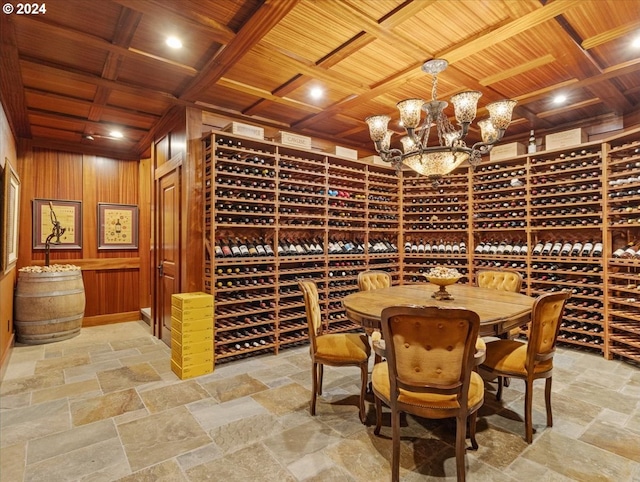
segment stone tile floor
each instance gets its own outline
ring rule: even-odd
[[[374,407],[368,402],[368,425],[359,424],[357,412],[358,372],[355,368],[325,368],[324,395],[319,399],[316,417],[309,416],[310,366],[307,346],[220,365],[211,374],[182,381],[170,371],[170,349],[153,337],[144,321],[82,329],[81,336],[54,344],[14,347],[0,390],[0,478],[2,482],[35,481],[283,481],[389,481],[391,440],[388,415],[380,438],[373,435]],[[574,350],[560,349],[556,356],[552,400],[555,427],[546,428],[542,380],[536,383],[534,398],[534,441],[530,446],[523,441],[523,383],[515,380],[505,389],[503,402],[495,402],[495,385],[487,384],[486,399],[478,420],[479,451],[467,451],[467,481],[640,481],[640,369],[633,365]],[[455,480],[454,420],[432,421],[406,416],[402,429],[401,476],[402,481]]]

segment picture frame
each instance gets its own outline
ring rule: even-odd
[[[98,250],[105,250],[138,249],[138,237],[139,215],[138,205],[103,203],[98,203]]]
[[[3,230],[1,256],[1,268],[6,275],[16,265],[18,258],[19,211],[20,191],[20,180],[18,175],[9,160],[5,157],[5,164],[2,179],[2,192],[0,197],[2,201],[2,208],[0,213]]]
[[[60,226],[64,231],[58,240],[55,236],[50,244],[50,249],[62,250],[71,249],[82,249],[82,201],[47,199],[43,199],[35,198],[32,204],[33,211],[32,242],[32,247],[36,250],[45,249],[47,237],[52,234],[54,222],[58,222]]]

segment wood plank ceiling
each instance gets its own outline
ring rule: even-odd
[[[194,106],[239,120],[331,140],[342,145],[371,150],[364,117],[385,112],[397,120],[395,102],[410,97],[430,98],[431,79],[419,69],[430,58],[446,58],[451,66],[439,76],[438,97],[445,100],[461,90],[481,90],[479,117],[486,113],[485,104],[505,97],[518,100],[508,137],[526,139],[529,128],[545,132],[578,120],[634,114],[640,107],[640,48],[631,48],[632,39],[640,37],[640,0],[99,0],[47,0],[46,13],[0,16],[0,73],[2,101],[14,134],[35,144],[59,147],[82,144],[88,149],[108,149],[113,155],[134,158],[148,152],[155,127],[174,106]],[[184,47],[173,51],[164,42],[169,34],[181,38]],[[555,106],[550,99],[560,92],[569,98],[565,105]],[[119,142],[109,138],[109,132],[117,127],[125,135]],[[324,97],[315,101],[309,94],[313,87],[324,89]]]

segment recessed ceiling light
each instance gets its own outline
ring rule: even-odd
[[[166,44],[170,47],[176,49],[182,48],[182,44],[181,40],[174,36],[171,36],[166,39]]]
[[[323,97],[324,93],[323,89],[320,87],[313,87],[310,92],[310,96],[314,99],[319,99]]]
[[[109,136],[113,138],[120,139],[124,137],[122,133],[122,132],[113,130],[109,134]]]
[[[557,104],[561,104],[567,101],[567,96],[563,94],[558,94],[553,100],[554,103]]]
[[[640,48],[640,35],[638,35],[632,42],[632,44],[631,44],[633,48]]]

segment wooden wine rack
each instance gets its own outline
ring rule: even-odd
[[[266,141],[260,141],[224,132],[213,132],[203,138],[205,205],[205,247],[204,290],[215,295],[215,318],[216,328],[215,355],[218,362],[295,346],[308,341],[305,304],[297,283],[303,279],[312,279],[317,283],[325,328],[329,333],[360,329],[346,318],[341,302],[344,295],[357,290],[357,273],[369,269],[387,270],[396,284],[400,281],[399,252],[379,252],[375,244],[382,240],[396,243],[399,223],[399,179],[391,170],[312,151],[297,149]],[[272,247],[274,255],[270,257],[215,257],[213,248],[219,239],[260,239]],[[278,244],[301,239],[314,239],[326,246],[323,254],[284,255],[277,250]],[[326,250],[330,241],[356,242],[369,247],[363,252],[333,254]]]
[[[533,296],[562,289],[572,291],[558,339],[561,344],[602,353],[606,358],[618,357],[633,363],[640,363],[640,259],[613,259],[612,252],[634,240],[640,241],[640,167],[640,128],[602,141],[483,163],[473,171],[464,167],[445,177],[438,187],[408,171],[398,176],[392,169],[221,132],[213,132],[203,138],[205,165],[205,290],[216,295],[216,360],[221,361],[273,351],[308,342],[304,303],[297,284],[301,278],[313,279],[318,285],[326,330],[338,332],[360,328],[346,318],[340,299],[357,289],[357,274],[366,269],[388,270],[395,284],[427,282],[422,275],[436,264],[455,268],[465,274],[463,281],[474,285],[478,269],[515,268],[524,275],[523,293]],[[276,250],[284,239],[314,238],[322,242],[326,251],[321,255],[254,258],[214,258],[213,247],[218,238],[261,238]],[[602,256],[544,256],[531,252],[539,241],[603,242]],[[466,245],[466,253],[426,253],[404,252],[405,242]],[[361,241],[367,248],[363,253],[331,254],[327,250],[329,240]],[[372,248],[378,239],[393,243],[399,251],[376,253]],[[250,205],[253,212],[228,210],[228,203]],[[506,242],[519,245],[518,253],[505,254],[503,248]],[[217,139],[232,140],[232,146],[217,146]],[[232,187],[216,181],[230,178]],[[221,218],[237,218],[232,222],[215,222]],[[244,285],[225,288],[227,281]],[[225,198],[224,191],[240,194]],[[258,165],[252,159],[256,156],[263,159]],[[261,183],[272,183],[270,188],[260,187]],[[259,186],[242,186],[248,182]]]

